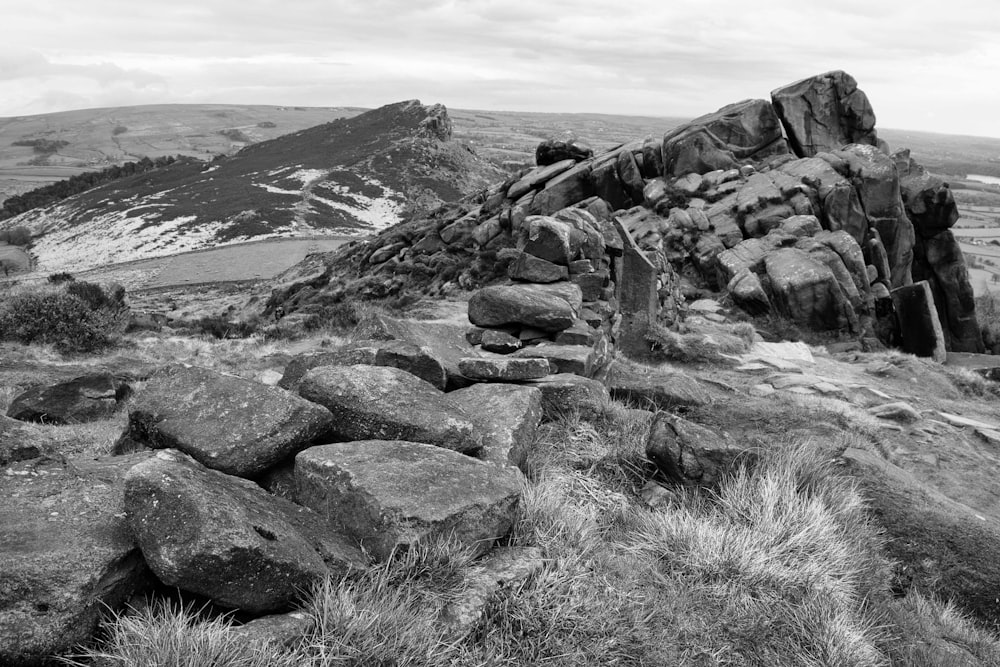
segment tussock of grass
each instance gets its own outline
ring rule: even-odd
[[[162,601],[127,614],[115,615],[110,623],[106,624],[107,635],[101,648],[84,651],[80,655],[62,659],[64,664],[80,667],[97,664],[101,667],[182,667],[189,667],[216,665],[230,667],[293,667],[301,664],[295,655],[276,646],[260,642],[248,642],[245,637],[231,633],[232,624],[227,618],[201,619],[196,609]]]
[[[891,603],[888,609],[892,624],[896,631],[889,649],[894,664],[906,665],[912,667],[964,667],[968,665],[1000,665],[1000,642],[997,637],[977,627],[953,605],[928,598],[916,591],[912,591],[906,596]]]

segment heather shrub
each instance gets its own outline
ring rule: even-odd
[[[109,293],[97,285],[79,282],[70,282],[63,288],[44,288],[28,289],[11,294],[0,305],[0,339],[29,344],[51,344],[62,354],[94,352],[113,346],[122,327],[128,309],[124,301],[124,290],[119,287]]]

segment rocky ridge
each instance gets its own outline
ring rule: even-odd
[[[265,310],[322,314],[329,304],[355,298],[382,298],[416,290],[435,296],[510,281],[585,283],[607,289],[616,280],[612,261],[595,265],[599,235],[607,240],[616,223],[626,226],[641,253],[657,271],[656,290],[664,321],[672,323],[682,308],[681,294],[720,290],[750,314],[777,313],[811,329],[848,331],[896,346],[902,342],[890,292],[924,279],[929,282],[947,350],[982,353],[983,348],[960,249],[948,230],[958,213],[946,185],[926,174],[904,149],[893,154],[876,136],[872,107],[851,76],[838,70],[773,90],[770,100],[749,100],[730,105],[658,136],[634,141],[599,155],[540,149],[546,164],[516,174],[485,191],[476,202],[439,208],[429,218],[412,220],[382,232],[373,239],[326,255],[311,256],[279,278]],[[555,242],[567,224],[576,228],[577,244]],[[578,273],[589,258],[592,270]]]

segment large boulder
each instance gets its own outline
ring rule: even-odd
[[[165,450],[131,469],[125,478],[125,512],[148,565],[163,583],[207,597],[221,605],[258,613],[285,609],[316,581],[328,574],[341,577],[352,568],[365,566],[365,559],[355,545],[327,530],[322,520],[310,510],[269,494],[248,480],[210,470],[176,450]]]
[[[322,514],[334,530],[350,536],[377,559],[384,560],[398,547],[406,547],[434,537],[453,537],[483,554],[512,527],[521,491],[521,476],[518,471],[493,465],[447,450],[419,443],[400,441],[369,440],[331,444],[310,448],[296,456],[295,471],[299,502]]]
[[[469,414],[483,438],[483,446],[478,456],[480,460],[502,465],[512,465],[524,470],[525,463],[543,415],[542,404],[542,392],[535,387],[509,384],[492,384],[479,384],[453,392],[450,397]]]
[[[866,94],[859,89],[854,78],[842,71],[832,71],[792,83],[772,91],[771,98],[774,108],[784,127],[792,150],[800,157],[812,157],[818,153],[836,150],[853,143],[877,145],[874,113]]]
[[[577,163],[593,156],[593,149],[584,142],[577,140],[566,141],[562,140],[549,139],[538,144],[535,152],[536,164],[540,166],[551,165],[566,160],[572,160]]]
[[[482,442],[467,414],[443,392],[417,377],[396,368],[364,365],[326,366],[312,369],[299,381],[298,392],[302,397],[327,408],[334,416],[330,431],[333,437],[342,440],[383,439],[401,439],[430,444],[462,452],[471,452],[481,448]]]
[[[578,286],[573,283],[566,282],[549,285],[522,284],[516,285],[498,285],[482,288],[473,294],[468,303],[468,317],[472,324],[485,327],[499,327],[507,325],[521,325],[551,332],[560,331],[574,325],[582,305],[582,295]]]
[[[718,169],[731,169],[747,163],[758,162],[777,155],[787,153],[788,148],[782,135],[781,126],[771,104],[764,100],[746,100],[723,107],[715,112],[702,116],[666,133],[663,139],[663,176],[676,177],[692,172],[703,174]]]
[[[258,476],[275,464],[309,445],[326,434],[333,422],[333,416],[325,409],[285,390],[203,368],[174,366],[155,374],[135,396],[130,407],[127,435],[134,441],[147,444],[154,448],[176,448],[190,455],[206,466],[230,474],[247,477]]]
[[[115,611],[149,579],[147,568],[124,519],[122,478],[130,467],[147,457],[148,453],[96,460],[72,460],[69,465],[50,463],[19,474],[0,474],[0,563],[0,665],[47,665],[51,658],[90,640],[107,608]]]
[[[990,627],[1000,626],[1000,604],[997,593],[1000,588],[1000,523],[992,516],[985,516],[921,483],[909,473],[870,452],[849,448],[843,454],[844,471],[857,481],[875,517],[887,532],[887,552],[897,563],[897,585],[902,589],[915,588],[949,600]]]
[[[53,385],[40,387],[23,392],[15,397],[8,408],[7,415],[21,421],[57,424],[70,424],[94,421],[109,418],[117,410],[119,402],[127,396],[130,390],[127,384],[112,375],[98,374],[82,376]]]
[[[799,248],[779,248],[767,255],[764,261],[772,292],[772,302],[780,313],[802,325],[821,330],[844,329],[856,330],[858,323],[856,313],[845,296],[836,276],[825,263]]]

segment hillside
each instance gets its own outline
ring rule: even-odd
[[[41,271],[81,270],[100,265],[171,254],[245,240],[283,236],[365,234],[399,222],[405,210],[427,208],[459,198],[497,178],[497,170],[460,143],[451,140],[451,123],[443,106],[425,107],[411,100],[248,146],[234,155],[205,163],[190,157],[150,173],[125,178],[77,195],[56,205],[28,212],[4,222],[7,227],[26,225],[38,237],[32,249]]]
[[[0,118],[0,200],[72,175],[146,157],[153,158],[170,155],[183,155],[207,161],[220,154],[230,154],[247,145],[361,113],[363,109],[352,107],[317,108],[237,105],[189,105],[173,104],[87,109],[37,115]],[[39,140],[52,142],[37,149],[29,144]]]

